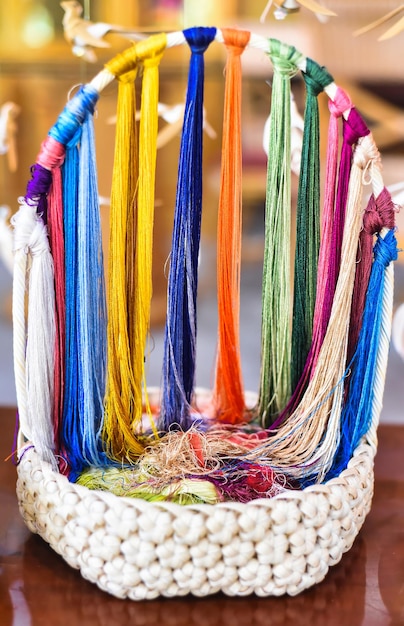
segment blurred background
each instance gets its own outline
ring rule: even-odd
[[[0,3],[0,405],[14,406],[16,402],[12,366],[11,299],[11,258],[8,219],[18,206],[17,198],[24,194],[30,167],[34,162],[41,143],[63,107],[72,86],[90,80],[113,54],[128,46],[128,39],[111,31],[102,38],[110,47],[91,49],[96,58],[87,60],[64,37],[63,19],[69,25],[82,8],[85,19],[124,27],[135,32],[152,32],[178,30],[194,25],[237,26],[267,37],[275,37],[294,45],[305,55],[326,66],[338,84],[347,90],[371,129],[382,155],[385,181],[399,203],[404,184],[404,97],[402,59],[404,32],[384,41],[377,40],[395,20],[355,38],[354,31],[396,9],[400,2],[387,0],[321,0],[322,6],[335,12],[336,16],[324,19],[293,0],[275,2],[263,20],[266,0],[182,0],[84,0],[80,3],[51,0],[15,0]],[[260,297],[263,247],[263,218],[265,198],[266,158],[262,145],[263,130],[270,106],[271,63],[262,53],[247,51],[243,56],[244,75],[243,88],[243,254],[241,321],[241,347],[246,389],[257,390],[259,374],[261,301]],[[212,44],[206,54],[205,109],[211,131],[204,136],[204,198],[199,288],[197,384],[211,386],[216,339],[215,262],[216,217],[219,187],[225,51],[219,44]],[[149,368],[149,385],[159,384],[166,294],[166,278],[164,270],[170,247],[179,142],[178,132],[159,151],[157,165],[152,325],[153,345]],[[106,257],[108,253],[108,208],[113,158],[117,87],[114,83],[103,92],[97,108],[96,127],[99,185]],[[169,107],[181,104],[185,97],[189,51],[184,46],[167,52],[160,66],[160,101]],[[382,421],[404,422],[403,401],[404,364],[391,348]],[[395,304],[404,303],[404,265],[402,260],[396,264]],[[327,98],[320,95],[322,156],[326,150]],[[301,78],[293,79],[293,92],[301,113],[304,93]],[[398,213],[398,236],[402,248],[404,241],[404,216]],[[294,175],[293,194],[297,192],[297,179]],[[161,131],[167,122],[161,119]]]

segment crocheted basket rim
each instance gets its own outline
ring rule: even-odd
[[[17,493],[21,515],[31,532],[39,534],[71,567],[80,570],[82,576],[116,597],[138,600],[185,595],[205,596],[221,591],[229,595],[247,595],[253,593],[262,596],[295,595],[324,579],[330,567],[338,563],[344,553],[350,549],[370,509],[373,492],[373,461],[377,446],[365,437],[355,451],[346,469],[337,477],[323,484],[310,486],[300,491],[288,491],[267,499],[257,499],[247,503],[223,502],[216,504],[195,504],[184,506],[169,502],[152,503],[136,498],[120,497],[108,492],[94,491],[68,481],[66,477],[53,471],[49,464],[42,461],[30,444],[21,449],[18,470]]]

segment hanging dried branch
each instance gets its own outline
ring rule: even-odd
[[[377,28],[387,22],[401,13],[404,9],[404,4],[402,4],[397,7],[376,20],[359,29],[353,32],[354,36],[359,36]],[[397,35],[404,30],[404,17],[401,17],[397,22],[381,35],[378,39],[380,41],[386,40],[392,38]]]

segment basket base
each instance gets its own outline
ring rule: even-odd
[[[21,451],[18,469],[17,494],[21,514],[28,528],[42,537],[72,567],[80,570],[82,576],[116,597],[137,600],[187,595],[206,596],[221,591],[230,596],[245,596],[253,593],[259,596],[295,595],[323,580],[329,570],[352,545],[370,508],[373,491],[373,474],[374,448],[365,439],[358,447],[346,470],[327,483],[309,487],[301,491],[288,491],[269,499],[254,500],[248,503],[226,503],[182,506],[168,502],[150,503],[142,500],[115,496],[109,492],[92,491],[70,482],[41,460],[35,450],[28,445]]]

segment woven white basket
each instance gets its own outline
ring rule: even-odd
[[[193,594],[203,596],[221,591],[229,595],[240,596],[255,593],[260,596],[294,595],[323,580],[331,566],[339,562],[343,554],[350,549],[370,509],[373,491],[373,463],[376,446],[365,438],[358,447],[346,470],[326,484],[311,486],[301,491],[288,491],[269,499],[260,499],[245,504],[233,503],[183,506],[171,503],[153,503],[92,490],[69,482],[67,478],[54,472],[29,445],[20,451],[18,470],[17,493],[20,511],[28,528],[42,537],[72,567],[80,570],[83,577],[95,583],[102,589],[118,597],[137,600]]]
[[[258,499],[247,503],[225,502],[213,505],[180,505],[168,502],[151,503],[140,499],[121,497],[102,491],[91,490],[71,482],[43,461],[30,443],[21,444],[19,450],[17,493],[20,511],[29,529],[40,536],[74,568],[79,569],[83,576],[114,596],[136,600],[187,595],[204,596],[221,591],[232,596],[241,596],[253,593],[263,596],[295,595],[324,579],[330,567],[339,562],[343,554],[350,549],[370,509],[373,492],[373,464],[377,446],[376,430],[381,408],[391,327],[393,268],[387,268],[383,299],[383,317],[378,353],[370,429],[357,448],[346,469],[337,477],[324,484],[314,485],[299,491],[288,490],[268,499]],[[15,352],[17,389],[25,385],[25,368],[19,368],[25,357],[25,325],[15,325]],[[23,319],[25,298],[25,270],[23,265],[19,290],[15,292]],[[95,80],[100,90],[114,78],[104,72]]]
[[[299,491],[286,491],[269,499],[259,499],[246,503],[229,502],[212,505],[182,505],[166,502],[152,503],[139,499],[116,496],[108,492],[92,490],[71,482],[40,459],[34,448],[28,443],[20,447],[16,490],[21,514],[30,531],[38,534],[72,567],[80,570],[82,576],[114,596],[138,600],[186,595],[204,596],[221,591],[230,596],[242,596],[254,593],[261,596],[295,595],[323,580],[331,566],[335,565],[351,547],[371,507],[374,480],[373,467],[377,446],[377,427],[381,409],[390,339],[394,273],[391,264],[386,273],[382,327],[378,354],[371,427],[355,451],[345,470],[326,483],[311,486]]]

